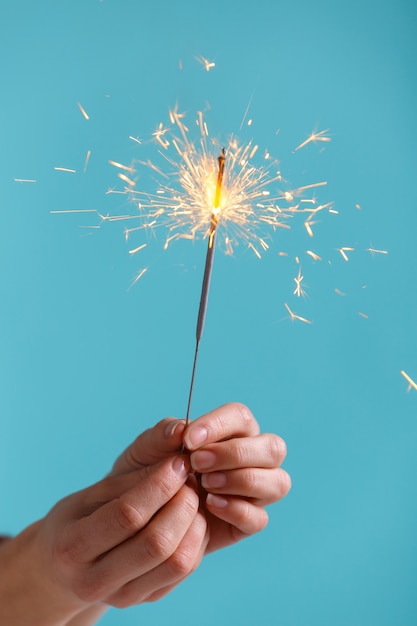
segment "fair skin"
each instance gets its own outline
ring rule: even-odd
[[[285,442],[274,434],[260,434],[257,422],[245,406],[232,402],[199,418],[186,427],[184,422],[170,418],[164,420],[138,437],[116,461],[110,474],[98,483],[60,501],[46,516],[0,547],[0,623],[27,626],[38,624],[45,626],[88,626],[95,623],[109,606],[122,608],[159,599],[168,593],[197,568],[204,555],[232,544],[263,529],[269,519],[264,507],[284,497],[290,489],[290,477],[280,466],[286,454]],[[187,450],[181,454],[182,444]]]

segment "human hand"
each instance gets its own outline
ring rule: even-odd
[[[280,466],[286,455],[286,445],[281,438],[273,434],[260,434],[259,425],[247,407],[238,403],[230,403],[212,411],[190,423],[186,429],[184,420],[167,418],[138,437],[116,462],[113,471],[127,472],[159,461],[167,455],[180,450],[183,442],[190,455],[191,465],[197,476],[196,486],[207,522],[210,536],[206,552],[210,552],[233,543],[264,528],[269,518],[264,507],[278,500],[287,494],[291,486],[290,476]]]
[[[222,548],[263,529],[269,520],[264,507],[284,497],[291,488],[290,476],[280,466],[286,455],[286,445],[281,438],[273,434],[260,434],[259,425],[247,407],[238,403],[233,403],[222,406],[190,423],[183,436],[185,446],[191,453],[190,460],[193,470],[199,474],[200,497],[205,512],[210,534],[206,553]]]
[[[193,570],[202,558],[207,543],[206,522],[199,508],[198,496],[193,488],[186,484],[190,469],[189,461],[186,455],[168,455],[165,459],[152,465],[123,473],[114,472],[98,483],[59,502],[46,517],[17,537],[9,560],[5,553],[3,563],[8,569],[9,578],[0,588],[7,596],[7,588],[16,589],[16,579],[24,572],[25,591],[23,595],[25,602],[5,602],[0,609],[0,623],[54,625],[65,624],[73,618],[75,623],[92,623],[77,621],[77,614],[88,613],[90,607],[108,605],[124,607],[163,596]],[[20,546],[16,557],[16,545]]]

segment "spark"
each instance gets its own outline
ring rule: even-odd
[[[241,130],[244,124],[248,114],[250,108],[252,103],[253,98],[253,94],[252,94],[249,100],[244,113],[240,126],[240,130]]]
[[[146,272],[147,272],[148,268],[144,268],[140,270],[139,271],[135,277],[132,281],[128,289],[129,290],[141,279]]]
[[[286,257],[288,256],[288,252],[280,251],[278,252],[278,256],[282,257]]]
[[[404,370],[401,370],[400,373],[405,379],[408,383],[408,387],[407,391],[410,391],[412,387],[413,388],[417,391],[417,385]]]
[[[202,56],[200,57],[195,57],[198,62],[203,65],[205,70],[208,72],[215,67],[215,63],[210,61]]]
[[[14,182],[21,183],[36,183],[39,182],[35,179],[26,179],[14,178]]]
[[[311,224],[314,224],[314,222],[305,221],[304,224],[305,229],[306,227],[307,232],[310,237],[313,237],[313,232],[311,228]]]
[[[334,289],[334,290],[336,294],[340,295],[341,296],[346,296],[346,293],[343,292],[337,288]]]
[[[90,119],[89,116],[82,105],[78,102],[77,104],[84,118],[88,121]]]
[[[372,254],[373,257],[376,254],[388,254],[388,251],[384,250],[375,249],[370,247],[366,250]]]
[[[298,320],[304,323],[310,324],[313,323],[309,320],[300,316],[296,315],[285,302],[284,305],[289,313],[292,321],[297,320]]]
[[[355,207],[357,210],[362,210],[362,208],[360,204],[356,204]]]
[[[129,254],[133,255],[134,254],[135,254],[146,247],[147,246],[146,242],[145,244],[143,244],[134,249],[130,250],[129,249]]]
[[[130,188],[123,190],[138,209],[137,219],[142,222],[141,228],[164,226],[168,232],[164,245],[165,249],[171,241],[209,236],[211,218],[216,186],[216,172],[217,160],[210,148],[217,143],[209,138],[209,131],[202,112],[198,112],[195,122],[200,134],[200,139],[194,143],[190,140],[184,114],[175,107],[169,114],[170,127],[161,121],[152,135],[161,149],[158,153],[165,163],[165,167],[149,160],[137,161],[164,179],[152,193],[138,189],[132,190],[134,180],[126,181]],[[312,189],[326,185],[324,181],[309,184],[286,192],[278,191],[276,195],[271,192],[272,185],[282,182],[281,172],[276,168],[277,160],[268,159],[268,167],[255,166],[251,163],[259,149],[252,141],[241,145],[233,135],[225,146],[228,164],[225,170],[218,216],[222,243],[229,254],[242,241],[259,258],[268,247],[268,242],[259,232],[265,227],[271,227],[273,231],[279,228],[290,228],[289,222],[299,210],[293,203],[295,197],[302,197]],[[315,212],[328,205],[321,205],[314,208]]]
[[[136,184],[136,182],[131,179],[127,176],[121,173],[118,173],[118,177],[129,185],[130,187],[134,187]]]
[[[55,172],[56,171],[60,171],[70,173],[76,173],[76,171],[77,170],[63,167],[54,167]]]
[[[85,173],[87,169],[88,164],[91,156],[91,150],[88,150],[86,154],[86,156],[83,171]]]
[[[299,150],[307,145],[312,142],[314,143],[317,142],[330,142],[331,138],[325,134],[330,130],[328,129],[325,130],[311,133],[311,135],[304,141],[295,148],[293,152],[295,152]]]
[[[61,214],[80,213],[96,213],[97,215],[97,211],[94,209],[73,209],[69,210],[51,210],[50,213],[53,214]]]
[[[127,166],[125,165],[112,160],[107,161],[113,166],[117,168],[122,169],[131,173],[135,173],[135,169],[129,166]]]
[[[347,247],[343,247],[339,249],[338,250],[346,262],[350,261],[349,260],[349,258],[346,253],[347,252],[355,250],[353,249],[355,248]]]
[[[366,314],[362,312],[358,312],[358,315],[364,318],[364,319],[368,319],[369,316]]]
[[[321,261],[322,259],[319,255],[310,250],[306,250],[306,254],[307,254],[312,257],[315,261]]]
[[[305,290],[301,287],[301,284],[304,278],[305,277],[301,275],[301,265],[298,270],[298,276],[293,278],[294,282],[295,280],[296,286],[293,292],[293,295],[297,295],[297,297],[303,296],[303,298],[306,294]]]
[[[135,137],[130,135],[129,138],[131,140],[139,144],[142,144],[142,140],[138,137]]]

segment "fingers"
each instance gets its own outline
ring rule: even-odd
[[[182,437],[185,426],[185,421],[172,418],[166,418],[151,428],[142,433],[122,454],[116,461],[113,467],[111,474],[112,475],[133,471],[139,468],[156,463],[180,450],[182,445]]]
[[[206,506],[209,512],[230,525],[229,533],[232,542],[238,541],[244,536],[253,534],[262,530],[268,524],[268,515],[264,509],[244,499],[223,496],[209,493],[206,499]]]
[[[193,489],[185,485],[152,519],[139,533],[112,550],[94,563],[77,591],[83,599],[89,602],[96,602],[111,597],[118,602],[117,606],[128,605],[134,597],[138,597],[139,593],[150,594],[153,579],[154,584],[156,579],[148,575],[171,558],[182,564],[181,553],[177,554],[179,547],[187,532],[192,525],[198,513],[199,502],[198,497]],[[138,580],[137,587],[137,593],[122,593],[117,601],[114,594],[136,579]],[[158,588],[172,582],[173,571],[161,569]],[[144,584],[142,578],[148,576],[148,584]]]
[[[271,434],[264,434],[253,437],[245,437],[238,439],[232,439],[226,442],[214,443],[192,453],[190,457],[191,464],[194,470],[203,473],[211,471],[227,470],[246,467],[271,468],[278,467],[284,459],[286,454],[286,447],[284,441],[278,436]]]
[[[212,472],[201,475],[201,483],[204,489],[209,492],[215,494],[224,494],[243,497],[250,498],[253,503],[259,506],[265,506],[281,499],[286,496],[291,487],[291,479],[285,470],[279,468],[269,469],[246,468],[232,471],[222,472]]]
[[[87,563],[92,561],[134,535],[145,526],[149,521],[180,489],[187,479],[189,471],[189,462],[186,456],[182,455],[168,459],[154,466],[150,466],[141,470],[134,486],[98,508],[92,513],[65,527],[62,532],[56,547],[57,555],[61,560],[78,563]]]
[[[254,417],[247,407],[239,403],[231,403],[222,406],[199,418],[190,424],[185,431],[183,438],[185,446],[191,451],[211,443],[218,441],[226,440],[232,437],[244,437],[257,435],[259,432],[259,427]]]
[[[193,571],[198,567],[204,554],[208,542],[207,523],[203,513],[199,510],[181,541],[171,556],[161,564],[145,574],[132,580],[109,598],[109,603],[119,608],[123,608],[145,601],[154,601],[160,599],[170,591]]]

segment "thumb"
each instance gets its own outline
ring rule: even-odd
[[[158,423],[153,427],[143,432],[119,457],[114,464],[110,475],[117,475],[137,470],[149,465],[152,465],[177,452],[181,452],[182,442],[182,437],[185,427],[185,421],[172,418],[166,418]]]

